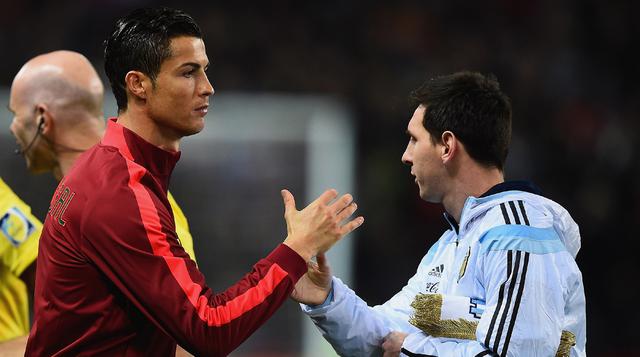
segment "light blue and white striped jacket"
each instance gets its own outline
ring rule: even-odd
[[[585,300],[581,273],[574,259],[580,247],[579,228],[567,211],[558,204],[537,194],[531,186],[522,182],[506,182],[496,186],[481,198],[469,197],[465,202],[459,226],[449,217],[451,226],[430,249],[419,265],[417,271],[404,288],[383,305],[370,307],[339,279],[334,277],[332,293],[323,305],[315,307],[302,305],[303,311],[308,314],[337,352],[343,356],[375,356],[383,354],[380,346],[385,336],[392,331],[402,331],[409,334],[402,346],[403,356],[556,356],[562,337],[569,356],[585,356],[586,331]],[[410,305],[419,293],[431,293],[470,297],[470,316],[478,316],[474,340],[430,336],[408,322],[414,311]],[[480,317],[476,314],[474,301],[485,307]]]

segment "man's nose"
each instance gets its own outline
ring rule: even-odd
[[[205,75],[205,77],[202,89],[201,90],[201,95],[203,96],[207,96],[207,97],[212,95],[216,92],[215,91],[211,83],[208,78],[209,77]]]
[[[14,130],[16,130],[15,126],[16,126],[15,120],[16,119],[12,120],[9,128],[11,132],[14,136],[16,135],[16,131]]]
[[[412,160],[409,153],[409,149],[405,150],[401,158],[401,161],[406,165],[412,165]]]

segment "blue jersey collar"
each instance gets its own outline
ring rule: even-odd
[[[519,180],[521,181],[507,181],[497,184],[490,188],[490,189],[480,196],[480,198],[485,197],[499,193],[507,191],[522,191],[531,193],[539,195],[543,195],[541,191],[536,185],[529,181]]]
[[[522,191],[532,193],[538,195],[542,195],[541,191],[536,185],[529,181],[521,180],[515,180],[513,181],[507,181],[497,184],[492,187],[478,198],[482,198],[508,191]],[[455,220],[456,219],[445,211],[444,217],[447,222],[455,233],[459,235],[459,223]]]

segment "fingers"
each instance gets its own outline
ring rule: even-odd
[[[315,270],[322,271],[327,269],[328,267],[328,262],[325,253],[318,253],[315,258],[315,261],[311,260],[307,262],[308,266],[315,269]]]
[[[329,272],[330,270],[329,264],[327,259],[325,253],[319,253],[316,257],[317,266],[319,271],[322,272]]]
[[[390,341],[386,338],[382,341],[384,341],[381,346],[385,352],[385,354],[387,353],[391,346],[389,345],[391,345]]]
[[[307,261],[308,270],[313,271],[318,271],[319,269],[319,267],[317,263],[312,260],[308,260],[310,261]]]
[[[322,205],[326,205],[331,201],[336,198],[338,193],[335,189],[330,189],[325,191],[322,195],[320,195],[316,201]]]
[[[316,202],[323,205],[327,205],[330,211],[334,214],[338,214],[350,205],[353,201],[353,196],[350,194],[345,194],[330,204],[329,203],[337,197],[338,193],[335,189],[329,189],[319,196]]]
[[[288,216],[288,214],[296,210],[295,199],[293,195],[288,190],[284,189],[280,191],[283,199],[285,210],[285,216]]]
[[[338,214],[339,213],[347,207],[353,202],[353,197],[352,195],[347,193],[334,202],[329,206],[329,208],[334,214]]]
[[[399,356],[401,349],[402,344],[407,334],[397,331],[393,331],[385,337],[381,346],[383,348],[384,352],[383,356],[388,356],[390,357],[395,356]]]
[[[345,224],[340,228],[341,232],[340,231],[341,236],[347,235],[359,227],[364,223],[364,217],[360,216]]]
[[[319,253],[316,257],[316,261],[319,267],[323,267],[327,265],[327,261],[325,253]]]
[[[355,202],[351,202],[350,204],[339,213],[338,214],[336,218],[337,218],[338,222],[341,222],[349,217],[355,212],[357,208],[357,204]]]

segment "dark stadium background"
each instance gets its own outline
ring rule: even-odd
[[[356,167],[356,195],[366,222],[355,241],[355,290],[372,305],[386,301],[412,275],[422,255],[446,227],[439,206],[422,203],[408,171],[399,160],[406,144],[405,127],[413,109],[407,103],[407,93],[428,77],[464,69],[495,73],[514,105],[514,127],[512,149],[505,173],[508,179],[531,179],[550,197],[567,207],[581,227],[583,246],[577,260],[583,274],[587,300],[587,350],[591,356],[639,356],[637,324],[640,320],[638,247],[640,214],[639,116],[640,110],[639,2],[629,1],[557,1],[529,0],[451,1],[296,1],[284,0],[257,2],[237,1],[167,1],[162,4],[180,8],[193,15],[202,27],[211,63],[210,77],[217,92],[288,93],[329,96],[346,104],[354,116],[357,136]],[[58,49],[72,49],[87,55],[102,75],[102,43],[117,18],[135,7],[161,4],[147,0],[118,0],[4,1],[0,9],[0,86],[8,87],[21,64],[35,55]],[[10,171],[14,178],[9,183],[42,218],[54,183],[50,177],[29,178],[18,159],[0,168],[3,177]],[[175,192],[189,218],[201,203],[186,188],[175,187]],[[286,336],[290,350],[281,352],[296,355],[299,335]],[[222,251],[214,259],[235,259]],[[13,142],[2,142],[7,157]],[[215,120],[215,97],[209,120]],[[277,191],[269,197],[279,204]]]

